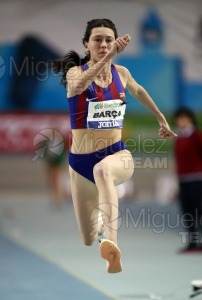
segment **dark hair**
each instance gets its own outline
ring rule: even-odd
[[[70,50],[62,59],[58,59],[51,61],[49,61],[49,67],[53,68],[54,73],[62,73],[61,76],[62,74],[61,84],[62,84],[66,87],[67,82],[66,78],[66,74],[69,69],[74,66],[78,66],[84,64],[90,60],[90,54],[88,53],[82,58],[80,57],[78,53],[73,50]],[[115,39],[118,37],[117,30],[114,24],[111,20],[107,19],[94,19],[92,20],[87,22],[87,25],[82,42],[85,47],[85,43],[88,42],[93,28],[102,27],[106,27],[112,29],[114,33]]]
[[[193,125],[196,126],[197,126],[197,122],[196,117],[193,111],[190,109],[186,107],[182,107],[178,109],[177,109],[175,113],[174,114],[174,121],[179,118],[181,117],[185,117],[184,116],[190,119]]]

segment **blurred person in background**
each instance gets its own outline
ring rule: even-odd
[[[195,252],[202,251],[202,132],[197,127],[196,117],[190,109],[186,108],[180,108],[175,112],[174,117],[175,124],[178,132],[178,136],[175,141],[174,150],[176,165],[176,169],[179,180],[179,199],[183,215],[186,220],[186,224],[184,224],[185,230],[188,231],[186,247],[180,250],[180,253]]]
[[[71,135],[68,135],[68,138],[64,139],[64,147],[63,151],[55,153],[51,150],[53,146],[50,140],[45,141],[44,144],[46,146],[46,150],[44,154],[44,162],[46,163],[47,179],[49,187],[51,203],[56,207],[60,208],[70,200],[71,196],[70,186],[69,175],[67,167],[66,162],[67,157],[71,143]]]
[[[50,200],[51,202],[54,206],[59,208],[66,204],[69,199],[71,194],[70,189],[70,185],[69,180],[68,171],[66,167],[67,152],[63,151],[60,155],[53,155],[55,154],[49,152],[45,155],[44,160],[46,164],[47,178],[49,188],[50,196]]]

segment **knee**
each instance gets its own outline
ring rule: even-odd
[[[109,167],[106,163],[100,162],[101,163],[97,163],[94,167],[93,172],[95,180],[101,180],[105,182],[108,181],[111,176],[110,168]]]

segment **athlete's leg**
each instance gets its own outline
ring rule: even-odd
[[[103,219],[106,238],[116,243],[117,243],[117,237],[118,215],[118,199],[116,191],[115,186],[127,180],[132,176],[134,169],[134,164],[133,159],[131,153],[127,150],[122,150],[114,154],[106,157],[94,166],[93,173],[94,171],[94,177],[99,193],[99,205],[104,216]]]
[[[97,238],[97,231],[98,223],[97,225],[98,213],[98,190],[95,184],[79,174],[75,171],[69,166],[70,179],[72,198],[75,212],[77,221],[81,236],[86,246],[87,245],[92,245]]]

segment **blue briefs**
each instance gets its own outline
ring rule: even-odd
[[[76,154],[69,152],[69,165],[70,165],[72,169],[92,182],[95,183],[94,177],[93,174],[93,170],[94,166],[107,156],[115,153],[121,150],[126,149],[128,148],[126,146],[121,140],[109,146],[98,151],[86,154]]]

